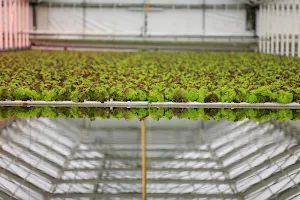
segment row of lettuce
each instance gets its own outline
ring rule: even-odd
[[[130,119],[139,119],[141,120],[150,117],[155,120],[158,120],[162,118],[171,119],[174,117],[182,119],[189,119],[194,120],[201,119],[208,120],[212,119],[216,120],[220,120],[225,118],[231,121],[240,121],[246,119],[246,118],[257,121],[261,121],[274,119],[282,121],[287,120],[300,120],[300,110],[278,109],[279,110],[261,109],[182,109],[160,108],[151,108],[147,109],[139,108],[115,108],[111,110],[110,108],[98,108],[58,107],[57,108],[51,107],[0,107],[0,120],[4,120],[11,117],[26,118],[38,117],[61,118],[88,118],[92,120],[99,118],[106,119],[111,118],[132,120]]]
[[[225,53],[203,52],[199,53],[191,52],[168,53],[156,52],[138,52],[134,53],[124,52],[66,52],[44,51],[24,51],[11,53],[1,53],[0,60],[0,100],[25,100],[66,101],[82,102],[87,101],[98,101],[102,102],[112,99],[116,101],[184,102],[247,102],[251,103],[266,102],[276,102],[281,103],[300,102],[300,59],[251,53]]]

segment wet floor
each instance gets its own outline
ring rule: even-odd
[[[1,153],[0,166],[0,196],[3,200],[12,199],[85,199],[161,199],[250,199],[257,200],[272,199],[277,200],[300,199],[300,155],[299,134],[300,122],[280,121],[273,120],[260,122],[246,120],[235,122],[224,120],[217,121],[191,120],[174,118],[170,120],[161,119],[157,121],[147,118],[143,121],[137,120],[97,119],[93,121],[86,119],[65,119],[34,118],[30,119],[16,119],[2,130],[0,136]]]

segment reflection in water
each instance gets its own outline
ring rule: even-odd
[[[143,192],[147,192],[147,199],[283,199],[299,199],[300,191],[300,165],[299,161],[300,151],[299,138],[297,130],[297,123],[270,121],[260,123],[247,120],[239,122],[230,122],[225,120],[205,122],[201,120],[193,121],[176,119],[155,121],[150,119],[145,119],[147,148],[146,155],[146,163],[147,177],[142,176],[141,123],[138,119],[129,121],[111,119],[90,121],[86,119],[75,119],[71,120],[41,118],[37,119],[17,119],[0,133],[1,156],[0,199],[137,199],[141,199]]]

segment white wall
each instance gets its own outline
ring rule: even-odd
[[[49,3],[50,1],[54,3],[61,2],[68,3],[66,2],[73,3],[79,3],[83,2],[90,3],[120,3],[118,4],[127,3],[144,3],[144,0],[48,0]],[[149,3],[158,4],[202,4],[203,2],[203,0],[149,0]],[[239,0],[205,0],[206,4],[232,4],[243,3],[243,1]]]
[[[37,31],[42,32],[71,33],[84,34],[140,34],[144,25],[144,11],[134,11],[127,8],[86,8],[85,29],[83,23],[83,8],[75,7],[76,8],[64,7],[51,7],[37,6]],[[148,35],[203,35],[203,11],[200,9],[162,9],[158,11],[150,11],[148,14]],[[232,35],[245,36],[253,36],[254,33],[246,30],[246,13],[245,9],[236,10],[238,9],[206,9],[205,14],[205,35],[219,35],[228,36]]]

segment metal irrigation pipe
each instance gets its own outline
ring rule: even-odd
[[[103,103],[95,101],[76,102],[68,101],[0,101],[0,107],[44,107],[48,106],[53,107],[111,107],[134,108],[232,108],[230,109],[239,108],[244,108],[267,109],[300,109],[300,104],[298,103],[281,104],[277,103],[225,103],[221,102],[211,103],[187,102],[188,103],[168,102],[159,102],[137,101],[128,102],[116,101],[108,101]]]

